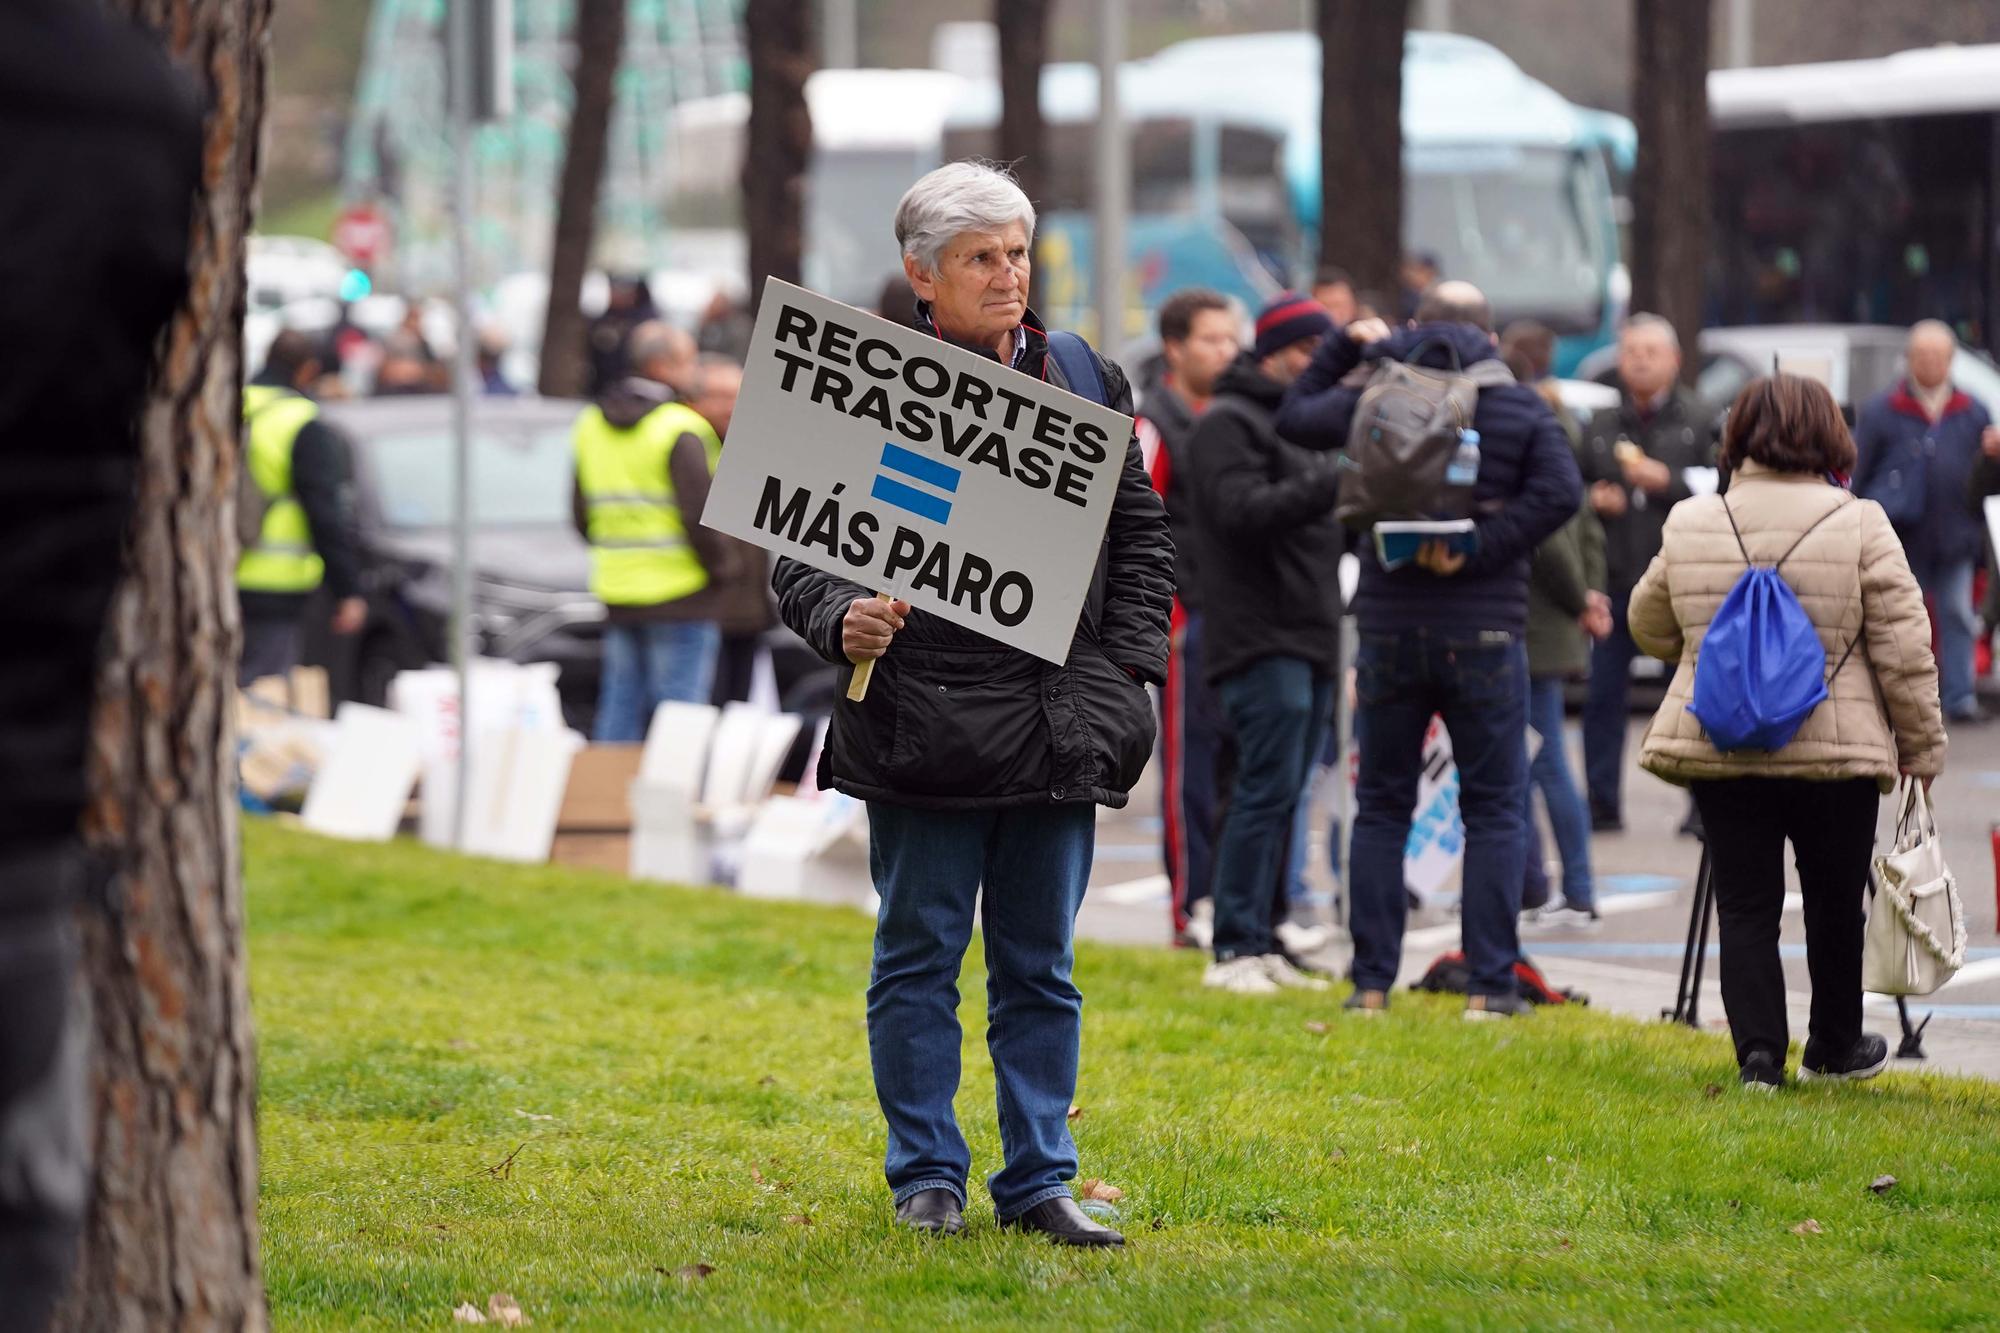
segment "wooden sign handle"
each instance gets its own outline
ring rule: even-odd
[[[876,658],[867,658],[855,665],[846,694],[847,700],[858,703],[865,700],[877,660]],[[893,602],[893,597],[888,592],[877,592],[877,598],[884,602]]]

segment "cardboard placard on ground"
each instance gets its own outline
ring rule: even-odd
[[[767,281],[729,436],[703,516],[708,526],[835,574],[1052,662],[1065,661],[1126,458],[1132,419],[951,344],[774,279]]]
[[[395,834],[418,775],[420,759],[419,728],[407,718],[390,711],[350,702],[339,705],[329,750],[310,787],[301,814],[302,825],[315,832],[357,840],[386,841]]]

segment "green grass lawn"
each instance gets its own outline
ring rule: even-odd
[[[1400,996],[1387,1019],[1340,1021],[1336,994],[1255,1000],[1201,992],[1196,957],[1087,946],[1078,961],[1087,1024],[1076,1130],[1085,1174],[1120,1186],[1127,1251],[1082,1254],[998,1231],[976,1181],[968,1234],[936,1242],[891,1230],[862,1018],[870,923],[858,914],[641,885],[598,874],[465,861],[416,848],[340,845],[253,821],[245,831],[254,1001],[261,1049],[262,1225],[272,1312],[278,1328],[448,1327],[452,1307],[509,1291],[540,1327],[1604,1328],[1653,1326],[1994,1328],[2000,1317],[2000,1090],[1982,1083],[1896,1073],[1854,1088],[1810,1085],[1758,1100],[1737,1092],[1724,1039],[1569,1010],[1510,1025],[1461,1023],[1454,1005]],[[966,1079],[959,1107],[980,1177],[998,1166],[976,944],[967,975]]]

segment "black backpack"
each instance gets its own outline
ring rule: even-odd
[[[1340,461],[1342,472],[1336,516],[1349,527],[1366,532],[1379,521],[1466,517],[1470,515],[1473,484],[1447,485],[1446,473],[1461,444],[1461,432],[1471,427],[1480,389],[1514,383],[1512,372],[1499,360],[1487,359],[1461,368],[1456,347],[1440,342],[1452,356],[1450,369],[1438,369],[1385,358],[1353,372],[1348,382],[1364,384]],[[1411,351],[1412,360],[1430,341]]]

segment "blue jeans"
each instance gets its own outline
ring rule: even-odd
[[[1327,731],[1333,700],[1333,683],[1303,659],[1267,657],[1219,682],[1219,690],[1237,742],[1238,760],[1233,789],[1217,845],[1214,888],[1215,910],[1214,947],[1217,960],[1272,953],[1276,947],[1273,929],[1284,900],[1296,808]]]
[[[885,1175],[897,1203],[924,1189],[945,1188],[965,1202],[971,1154],[952,1111],[960,1077],[959,970],[971,934],[976,896],[984,885],[982,920],[988,976],[988,1046],[994,1067],[1004,1166],[986,1181],[998,1215],[1003,1221],[1068,1191],[1079,1162],[1066,1117],[1075,1092],[1079,1054],[1081,995],[1071,980],[1073,923],[1082,900],[1094,849],[1095,810],[1086,804],[955,811],[921,809],[870,801],[871,872],[881,898],[867,1001],[869,1043],[876,1093],[888,1127]]]
[[[1607,815],[1620,815],[1624,756],[1629,717],[1630,668],[1639,651],[1630,634],[1627,619],[1630,589],[1612,595],[1613,629],[1608,636],[1592,645],[1587,693],[1582,715],[1586,781],[1590,811]]]
[[[1512,969],[1519,955],[1516,926],[1523,876],[1523,798],[1526,781],[1526,655],[1517,635],[1419,630],[1395,634],[1362,634],[1356,660],[1359,769],[1357,813],[1351,841],[1349,886],[1355,984],[1361,989],[1388,990],[1399,972],[1407,906],[1403,861],[1421,774],[1423,740],[1432,715],[1442,715],[1460,777],[1460,804],[1466,835],[1463,863],[1462,926],[1472,994],[1511,995],[1517,990]]]
[[[1931,599],[1939,647],[1937,658],[1942,709],[1949,719],[1962,719],[1973,713],[1977,706],[1974,667],[1975,638],[1977,630],[1972,599],[1975,563],[1971,561],[1938,561],[1922,563],[1915,571],[1922,590]]]
[[[1563,681],[1552,676],[1529,681],[1528,722],[1543,741],[1529,765],[1523,805],[1524,828],[1533,829],[1533,791],[1541,789],[1563,867],[1563,899],[1571,907],[1594,909],[1594,882],[1590,864],[1589,817],[1571,774],[1565,739]]]
[[[604,629],[602,672],[593,739],[599,743],[642,742],[658,704],[669,701],[706,704],[710,701],[721,638],[717,623],[709,621],[609,624]]]

